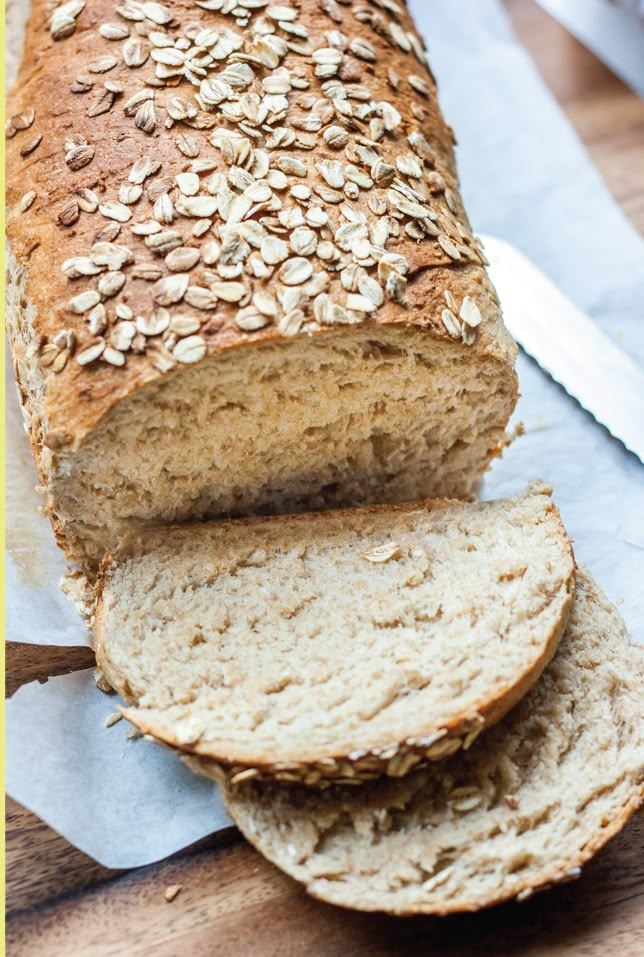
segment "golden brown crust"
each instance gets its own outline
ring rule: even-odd
[[[28,270],[22,300],[33,305],[29,334],[35,344],[44,388],[27,394],[34,420],[42,429],[36,446],[49,439],[53,453],[82,440],[116,402],[164,375],[178,363],[165,344],[169,335],[145,336],[138,332],[130,348],[123,350],[132,319],[152,317],[155,283],[134,276],[142,264],[159,276],[175,278],[163,257],[151,253],[143,236],[131,233],[132,224],[158,222],[158,196],[164,196],[175,206],[174,221],[162,225],[181,234],[186,248],[203,252],[204,243],[217,239],[222,220],[215,214],[203,238],[191,235],[197,219],[176,214],[184,199],[173,177],[191,170],[193,161],[176,146],[177,137],[187,133],[199,144],[198,162],[212,159],[218,173],[230,174],[230,166],[209,140],[213,129],[227,125],[218,111],[203,111],[187,122],[169,119],[168,103],[179,95],[196,107],[196,85],[158,80],[151,57],[139,68],[124,63],[124,45],[139,43],[150,53],[149,30],[159,43],[184,37],[189,24],[231,30],[248,44],[252,27],[261,16],[280,39],[294,46],[279,62],[310,87],[289,91],[288,115],[271,126],[294,131],[303,143],[268,152],[274,174],[281,157],[298,159],[308,167],[307,177],[288,176],[289,187],[304,184],[314,190],[311,200],[330,213],[333,230],[318,229],[318,240],[331,243],[343,218],[338,204],[326,202],[314,189],[329,189],[314,165],[326,160],[350,166],[356,146],[377,151],[381,161],[394,163],[402,153],[423,166],[424,181],[396,172],[399,181],[425,192],[437,229],[426,219],[425,228],[439,233],[422,241],[406,234],[406,226],[419,230],[418,221],[388,206],[402,235],[386,239],[386,252],[404,257],[409,283],[406,304],[389,299],[372,314],[352,313],[351,322],[408,323],[441,338],[451,338],[441,318],[447,307],[443,292],[451,289],[457,314],[467,296],[475,301],[484,319],[475,351],[497,351],[512,362],[512,346],[498,319],[498,304],[484,272],[458,193],[451,134],[440,113],[435,87],[407,10],[401,5],[355,0],[352,4],[310,0],[282,5],[296,12],[295,27],[308,31],[308,42],[258,8],[246,27],[229,14],[203,9],[192,0],[174,0],[167,24],[124,17],[106,0],[71,1],[74,29],[68,36],[46,0],[36,0],[28,29],[24,60],[10,100],[7,164],[8,233],[17,262]],[[314,318],[311,296],[298,315],[285,322],[277,318],[258,331],[243,332],[236,323],[249,295],[237,305],[220,300],[206,310],[181,302],[168,308],[171,316],[190,315],[209,353],[298,333],[317,334],[328,328]],[[70,279],[59,268],[65,260],[92,255],[92,244],[105,238],[130,251],[133,261],[109,272],[116,287],[125,279],[122,289],[114,296],[103,265],[99,274]],[[341,32],[342,66],[330,77],[352,96],[321,90],[327,78],[314,76],[312,52],[325,46],[329,31]],[[371,196],[387,206],[390,187],[364,189],[349,182],[344,204],[367,217],[371,229],[388,216],[375,216],[367,204]],[[69,311],[69,301],[100,286],[105,317],[88,322],[89,309],[79,316]],[[124,104],[139,94],[154,94],[155,126],[144,133],[139,114],[124,113]],[[326,288],[334,301],[347,303],[348,293],[326,263],[313,255],[314,279],[327,272]],[[349,131],[349,155],[328,146],[322,135],[336,124]],[[143,159],[162,164],[140,184],[127,180],[134,163]],[[202,263],[190,271],[190,287],[206,293],[212,270]],[[118,203],[117,216],[133,216],[125,224],[86,209],[96,203]],[[322,129],[312,134],[292,126],[318,110]],[[284,208],[307,211],[307,203],[274,189]],[[96,346],[104,351],[98,359],[81,366],[77,358]],[[411,149],[406,137],[422,132],[432,144]],[[129,206],[121,189],[140,186],[143,195]],[[258,66],[250,91],[276,70]],[[361,120],[362,93],[379,106]],[[458,323],[472,342],[478,332],[459,318]],[[248,287],[265,283],[244,273],[240,280]],[[105,25],[128,39],[104,39]],[[204,186],[211,172],[201,173],[200,195],[209,196]],[[161,6],[148,5],[159,21],[166,18]],[[210,76],[222,69],[218,59],[204,71]],[[369,277],[378,280],[378,264],[365,267]],[[355,161],[363,176],[369,176],[370,165]],[[138,17],[142,4],[123,4]],[[14,335],[14,350],[23,353],[25,345]],[[278,226],[274,239],[293,233]],[[271,137],[267,124],[256,143]],[[89,92],[69,92],[87,82]],[[193,355],[201,355],[199,342],[193,343]],[[354,116],[343,115],[343,101]],[[400,114],[390,119],[389,105]],[[382,133],[382,122],[395,128]],[[392,88],[392,69],[399,89]],[[109,364],[124,359],[123,368]]]

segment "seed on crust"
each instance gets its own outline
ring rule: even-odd
[[[73,195],[77,203],[80,210],[85,212],[92,213],[98,209],[99,201],[97,194],[92,190],[85,188],[80,188],[73,191]]]
[[[145,40],[138,36],[133,36],[124,43],[123,48],[123,59],[127,66],[131,68],[137,68],[143,66],[149,57],[150,49],[149,45]]]
[[[99,212],[107,218],[115,220],[122,223],[128,222],[132,217],[132,211],[122,203],[114,201],[110,201],[99,205]]]
[[[243,283],[237,282],[216,282],[211,284],[211,291],[217,298],[230,303],[240,302],[246,294],[246,289]]]
[[[287,244],[282,240],[274,236],[268,236],[262,243],[260,251],[263,261],[269,265],[275,265],[282,262],[288,258],[289,254],[289,249]]]
[[[98,303],[89,313],[87,316],[87,320],[90,332],[97,336],[102,334],[107,327],[106,314],[106,309],[102,303]]]
[[[60,41],[70,36],[75,32],[76,26],[76,19],[85,7],[85,0],[69,0],[69,2],[63,4],[55,10],[50,23],[50,33],[54,41]]]
[[[207,348],[206,341],[200,336],[195,335],[179,340],[173,350],[173,355],[175,359],[183,364],[189,364],[197,362],[204,358],[206,354]]]
[[[100,294],[94,290],[86,290],[86,291],[71,299],[68,304],[69,311],[80,315],[94,307],[100,300]]]
[[[467,296],[463,301],[459,315],[465,325],[473,329],[477,328],[481,324],[482,318],[479,308],[471,297]]]
[[[34,190],[30,190],[22,196],[18,204],[20,212],[23,213],[29,210],[35,201],[37,195]]]
[[[153,289],[153,299],[158,305],[165,306],[171,305],[180,301],[184,297],[189,284],[189,275],[185,273],[177,273],[160,279],[155,285]]]
[[[93,160],[95,153],[95,148],[90,144],[85,143],[75,146],[66,153],[65,158],[65,162],[72,170],[77,171],[89,164]]]
[[[452,259],[456,261],[460,260],[462,257],[460,250],[448,236],[442,234],[438,236],[438,243],[445,253]]]
[[[88,276],[95,275],[101,272],[102,267],[94,262],[90,257],[73,257],[62,262],[61,271],[69,278],[74,279],[84,275]]]
[[[87,365],[97,360],[104,352],[106,345],[105,340],[100,340],[79,351],[76,355],[76,360],[79,365]]]
[[[200,184],[200,180],[198,174],[191,172],[186,173],[179,173],[175,178],[180,191],[186,196],[194,196],[199,192]]]
[[[101,276],[97,285],[98,292],[105,298],[110,298],[118,294],[124,286],[126,279],[125,274],[119,271],[108,271]]]
[[[19,114],[15,114],[7,121],[6,128],[6,132],[8,137],[14,136],[17,132],[25,130],[31,127],[35,119],[36,113],[34,109],[29,109]]]
[[[117,367],[122,367],[126,364],[126,360],[124,352],[117,349],[111,345],[107,345],[103,353],[102,358],[110,365]]]
[[[198,332],[201,327],[201,322],[196,316],[176,315],[172,317],[169,328],[171,333],[175,335],[179,338],[184,338]]]
[[[320,19],[328,18],[323,34],[310,37],[292,0],[194,0],[196,6],[211,13],[203,22],[183,22],[185,12],[169,3],[117,0],[113,17],[92,27],[105,42],[82,67],[71,88],[82,94],[94,89],[81,111],[93,120],[111,111],[128,84],[122,110],[144,134],[171,136],[180,154],[162,169],[149,140],[132,130],[131,139],[146,151],[114,182],[93,179],[92,187],[76,187],[54,212],[60,226],[73,226],[83,213],[99,213],[106,219],[94,234],[95,241],[125,248],[140,236],[152,255],[108,254],[109,262],[82,255],[64,269],[70,279],[99,274],[93,285],[104,300],[114,298],[133,281],[153,282],[153,299],[159,309],[181,302],[197,310],[214,311],[221,300],[238,306],[234,322],[242,332],[258,331],[270,321],[286,336],[300,332],[311,319],[324,324],[365,322],[388,300],[406,306],[408,268],[387,261],[393,245],[435,239],[450,259],[479,261],[468,228],[445,213],[459,202],[448,190],[426,136],[404,120],[398,107],[372,85],[380,71],[391,88],[402,90],[405,79],[410,102],[431,95],[432,86],[422,70],[412,67],[403,73],[380,63],[383,39],[425,64],[422,43],[399,23],[400,11],[396,0],[374,0],[378,13],[357,5],[356,18],[374,30],[374,36],[356,35],[345,24],[348,0],[316,0]],[[72,171],[81,170],[97,157],[89,126],[65,132],[64,160]],[[450,334],[471,345],[481,317],[475,302],[447,305],[454,318]],[[84,0],[71,0],[52,11],[49,26],[57,18],[57,35],[63,36],[85,6]],[[7,137],[34,124],[33,109],[8,121]],[[97,332],[113,328],[113,312],[102,314],[96,305],[90,327]],[[160,347],[154,361],[174,363],[175,329],[170,329],[165,354]],[[17,205],[25,213],[36,200],[31,189]],[[138,330],[134,351],[143,351],[149,334]],[[25,156],[40,144],[40,135],[22,149]],[[312,64],[297,63],[305,55]]]
[[[21,147],[20,151],[20,155],[24,157],[28,156],[37,149],[40,144],[42,140],[42,134],[38,134],[33,138],[26,144]]]
[[[135,325],[138,332],[149,337],[161,335],[169,328],[171,316],[168,310],[162,307],[154,310],[150,316],[137,316],[135,320]]]
[[[253,305],[240,310],[235,318],[235,322],[239,329],[245,332],[255,332],[265,327],[270,324],[272,319],[260,313]]]
[[[350,51],[357,57],[368,62],[376,62],[377,58],[377,54],[375,49],[365,38],[357,38],[350,43]]]
[[[310,279],[313,273],[313,265],[309,260],[302,257],[295,257],[286,261],[280,270],[279,277],[281,281],[288,286],[295,286],[303,283]]]
[[[103,23],[99,28],[100,35],[105,39],[113,41],[126,39],[129,35],[129,29],[124,23]]]
[[[193,268],[198,262],[200,257],[200,253],[198,249],[190,247],[183,247],[181,246],[171,251],[165,258],[166,264],[171,271],[176,272],[186,272]]]
[[[444,309],[441,315],[442,321],[445,328],[451,337],[455,339],[461,339],[462,327],[456,315],[449,309]]]
[[[87,68],[90,73],[100,74],[111,71],[116,66],[118,62],[116,58],[108,54],[97,59],[89,63]]]

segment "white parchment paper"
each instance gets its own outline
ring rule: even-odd
[[[196,776],[170,752],[144,739],[127,739],[126,733],[131,727],[125,720],[106,728],[105,719],[114,712],[115,698],[96,691],[92,668],[63,677],[52,678],[44,686],[34,682],[17,690],[7,710],[7,766],[10,770],[10,790],[13,795],[29,794],[29,805],[69,840],[106,866],[125,869],[158,860],[215,830],[231,825],[221,804],[215,783]]]
[[[612,199],[604,183],[554,99],[549,95],[530,59],[516,41],[496,0],[437,0],[434,4],[413,0],[410,4],[428,41],[430,61],[438,79],[443,110],[457,132],[459,168],[466,205],[476,230],[505,238],[521,250],[618,343],[644,367],[644,242]],[[567,529],[575,541],[577,558],[588,565],[610,598],[617,602],[634,639],[644,641],[644,466],[543,373],[533,361],[522,355],[519,361],[521,397],[514,421],[524,423],[527,431],[495,465],[484,485],[484,497],[497,497],[521,491],[527,479],[538,476],[552,483]],[[456,51],[461,50],[468,69],[458,69]]]
[[[7,637],[16,642],[71,646],[91,644],[91,637],[73,604],[60,590],[59,583],[66,570],[63,554],[56,546],[49,520],[38,511],[44,500],[35,489],[38,479],[29,443],[25,433],[15,385],[7,360],[6,395],[5,399],[6,421],[6,599]]]
[[[497,0],[410,0],[418,22],[428,40],[431,62],[439,81],[443,109],[460,136],[459,159],[464,196],[476,229],[508,239],[526,254],[644,366],[644,243],[620,212],[565,119],[511,33]],[[89,671],[22,688],[8,704],[7,786],[10,794],[37,813],[72,842],[107,866],[120,867],[148,864],[227,824],[210,784],[192,778],[175,757],[144,741],[125,741],[122,722],[106,730],[104,717],[114,709],[114,701],[95,690]],[[486,498],[521,492],[532,477],[542,477],[551,483],[580,560],[587,563],[610,598],[618,603],[635,640],[644,641],[644,467],[527,358],[520,357],[521,397],[516,419],[526,424],[526,432],[494,467],[483,487]],[[57,581],[61,570],[44,524],[39,533],[13,547],[36,550],[35,567],[46,570],[28,587],[16,571],[16,599],[10,604],[9,637],[46,643],[87,639],[70,606],[58,608]],[[17,431],[20,465],[9,503],[32,495],[34,476],[23,434]]]

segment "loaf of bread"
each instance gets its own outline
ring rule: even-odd
[[[224,787],[227,808],[246,836],[266,857],[302,883],[313,896],[342,906],[400,914],[421,913],[441,914],[478,909],[513,897],[522,900],[550,884],[578,877],[581,866],[621,828],[644,800],[644,648],[630,645],[617,610],[607,602],[586,570],[580,568],[569,625],[557,654],[534,689],[504,720],[482,735],[467,753],[461,751],[442,763],[395,781],[386,779],[356,788],[337,788],[322,792],[259,782]]]
[[[386,773],[395,776],[472,744],[482,730],[504,715],[536,681],[554,653],[565,626],[574,583],[572,547],[546,486],[536,484],[527,495],[498,502],[471,504],[437,502],[148,530],[126,558],[106,561],[99,579],[95,627],[96,660],[109,682],[131,706],[124,715],[144,732],[206,760],[198,769],[214,775],[222,768],[235,782],[264,776],[322,786],[330,780],[354,783]]]
[[[96,0],[34,0],[22,65],[10,99],[6,134],[11,284],[8,322],[15,370],[49,515],[66,554],[90,571],[119,542],[130,523],[407,500],[427,496],[469,497],[504,440],[504,429],[516,399],[515,352],[459,196],[451,130],[443,120],[423,47],[403,0],[174,0],[170,3]]]

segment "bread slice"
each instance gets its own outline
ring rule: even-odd
[[[223,765],[236,781],[263,775],[310,783],[403,774],[422,762],[468,746],[485,726],[499,719],[534,683],[554,652],[563,630],[573,587],[574,562],[570,543],[546,488],[538,485],[525,495],[507,501],[478,504],[446,502],[147,530],[124,558],[108,559],[102,569],[95,621],[97,660],[105,675],[131,707],[125,716],[142,730],[167,743]]]
[[[478,740],[469,753],[462,752],[437,765],[396,781],[384,780],[355,789],[337,788],[323,793],[255,782],[224,790],[228,810],[248,839],[270,860],[303,884],[313,896],[341,906],[400,914],[424,913],[443,914],[477,909],[515,897],[523,899],[550,884],[579,876],[581,866],[619,830],[644,798],[644,648],[628,645],[627,634],[616,610],[599,591],[588,572],[580,568],[569,626],[558,653],[538,684],[513,712]]]

